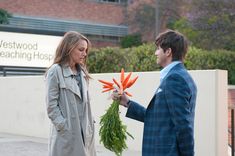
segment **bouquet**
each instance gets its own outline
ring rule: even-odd
[[[101,136],[100,142],[102,142],[105,147],[106,148],[114,152],[117,156],[121,156],[123,150],[127,148],[126,141],[127,137],[126,135],[130,136],[132,138],[134,137],[129,133],[128,133],[126,129],[127,129],[126,125],[123,125],[121,119],[120,121],[119,112],[119,101],[114,99],[111,105],[103,116],[101,116],[100,125],[101,127],[99,131],[100,138]],[[130,79],[132,73],[130,72],[125,78],[124,69],[121,70],[120,79],[120,84],[117,80],[113,78],[113,82],[108,82],[103,80],[99,80],[103,85],[103,89],[105,89],[101,92],[106,92],[114,90],[118,90],[118,94],[122,95],[124,93],[129,96],[133,96],[131,94],[126,91],[126,89],[131,87],[135,82],[138,78],[138,76],[132,79]]]

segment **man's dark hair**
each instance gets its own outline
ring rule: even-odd
[[[168,30],[164,32],[159,34],[156,38],[155,43],[157,47],[161,47],[162,48],[164,52],[169,48],[171,48],[172,52],[172,61],[176,61],[179,60],[183,61],[184,57],[185,58],[188,48],[188,42],[186,38],[180,33],[172,30]]]

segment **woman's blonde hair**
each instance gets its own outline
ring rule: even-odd
[[[80,64],[81,67],[85,74],[87,79],[91,78],[88,72],[86,65],[87,58],[89,50],[90,46],[91,48],[91,44],[90,42],[86,37],[79,33],[74,31],[70,31],[66,33],[65,34],[63,37],[56,50],[55,56],[53,64],[66,65],[70,62],[70,55],[72,51],[76,48],[79,43],[80,40],[84,40],[86,41],[88,46],[87,47],[86,53],[87,53],[84,63],[85,64]]]

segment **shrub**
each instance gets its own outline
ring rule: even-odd
[[[0,24],[8,24],[8,18],[11,17],[11,14],[9,13],[5,10],[0,8]]]
[[[122,38],[121,41],[121,47],[123,48],[127,48],[135,46],[138,46],[142,44],[142,42],[141,35],[139,34],[131,34],[133,35],[128,35]]]
[[[119,72],[122,67],[128,72],[133,71],[137,72],[142,71],[154,71],[162,69],[156,64],[155,47],[153,44],[145,44],[138,47],[126,48],[127,49],[117,48],[113,48],[93,49],[90,53],[88,59],[88,68],[91,73],[106,73]],[[228,70],[228,84],[235,84],[235,53],[230,51],[222,50],[217,50],[209,51],[200,49],[193,47],[191,47],[186,57],[185,64],[188,70],[198,70],[215,69]]]

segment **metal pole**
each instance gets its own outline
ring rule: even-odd
[[[6,74],[6,71],[3,67],[3,75],[5,78]]]
[[[155,38],[160,32],[160,21],[161,23],[160,18],[160,11],[159,8],[160,10],[159,4],[160,6],[159,1],[160,0],[155,0]]]
[[[231,156],[234,156],[234,110],[232,107],[231,112]]]

